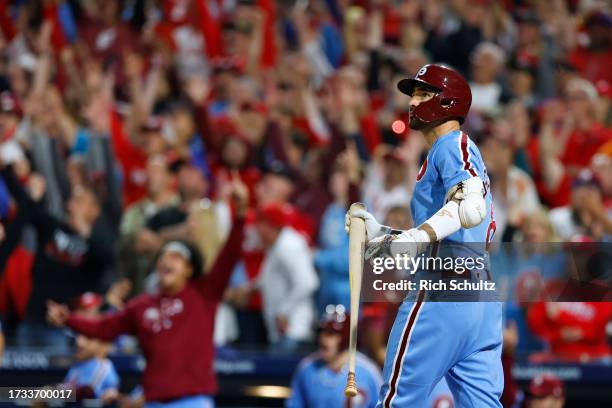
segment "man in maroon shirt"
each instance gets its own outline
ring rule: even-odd
[[[130,301],[122,311],[109,313],[97,318],[87,318],[71,314],[67,306],[48,301],[48,321],[59,327],[66,326],[81,334],[109,341],[124,333],[132,334],[137,337],[147,363],[142,380],[147,406],[156,407],[171,402],[181,407],[201,406],[213,406],[212,396],[218,389],[213,365],[214,359],[213,333],[215,313],[234,267],[240,256],[244,218],[248,202],[246,188],[240,184],[234,184],[235,219],[229,237],[210,272],[202,277],[202,259],[197,249],[185,241],[171,241],[164,246],[157,261],[156,270],[159,277],[159,294],[143,294]]]

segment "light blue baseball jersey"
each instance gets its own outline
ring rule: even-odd
[[[105,392],[113,389],[118,390],[120,380],[112,362],[108,359],[89,359],[75,364],[69,370],[63,382],[76,387],[85,386],[90,386],[93,390],[96,398],[101,398]]]
[[[495,229],[495,225],[492,213],[492,200],[487,172],[479,150],[466,134],[458,130],[439,137],[433,144],[417,176],[417,180],[411,202],[411,210],[415,226],[421,225],[435,214],[446,202],[446,195],[449,190],[461,182],[478,175],[485,184],[485,196],[487,212],[485,219],[478,226],[468,229],[463,228],[448,237],[445,241],[460,242],[460,243],[471,242],[485,243],[491,240]]]
[[[376,405],[378,393],[382,383],[382,377],[379,369],[373,362],[359,352],[356,359],[356,378],[358,389],[358,395],[352,398],[349,405],[344,393],[348,371],[347,367],[337,372],[332,370],[319,358],[318,354],[314,353],[303,360],[298,367],[292,381],[292,394],[286,402],[286,408],[344,408],[348,406],[352,408],[372,408]]]
[[[440,380],[445,379],[452,394],[456,407],[470,407],[503,408],[499,400],[503,390],[503,371],[501,361],[502,339],[502,308],[500,302],[427,302],[420,299],[416,301],[404,301],[400,307],[387,344],[387,353],[383,371],[384,382],[380,390],[377,408],[425,407]]]
[[[378,408],[425,407],[431,398],[439,382],[444,379],[453,395],[456,407],[476,407],[501,408],[500,398],[503,388],[503,372],[501,364],[502,334],[502,310],[500,302],[486,301],[475,302],[431,301],[431,293],[419,291],[409,294],[400,307],[387,344],[387,352],[383,373],[384,382],[379,394]],[[458,130],[436,139],[418,174],[411,205],[411,209],[415,226],[424,223],[446,204],[446,193],[459,183],[472,177],[480,177],[485,184],[486,216],[482,223],[471,229],[462,228],[444,240],[448,249],[455,255],[466,250],[486,255],[485,243],[491,240],[495,230],[489,181],[480,152],[467,135]],[[438,277],[430,270],[425,269],[417,272],[419,278]],[[484,279],[487,275],[472,271],[471,279]],[[479,245],[466,245],[466,243],[479,243]]]
[[[144,408],[214,408],[215,404],[213,398],[209,396],[201,395],[196,395],[194,396],[190,396],[167,402],[149,402],[145,403]]]

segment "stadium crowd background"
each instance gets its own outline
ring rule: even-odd
[[[328,304],[348,304],[348,239],[344,231],[344,214],[350,201],[363,201],[377,218],[397,228],[411,228],[409,205],[413,185],[424,158],[424,140],[408,128],[408,97],[396,91],[395,84],[429,62],[447,62],[469,78],[473,94],[472,110],[463,128],[479,146],[486,162],[495,201],[496,241],[537,243],[556,242],[609,242],[612,235],[612,109],[612,13],[606,1],[416,0],[399,1],[143,0],[0,0],[0,234],[0,315],[8,345],[70,347],[69,336],[46,323],[45,303],[48,298],[94,314],[99,310],[121,309],[132,296],[155,288],[154,259],[166,241],[179,239],[191,240],[204,255],[206,269],[211,266],[231,227],[230,184],[241,181],[251,193],[242,254],[216,318],[215,343],[293,351],[313,343],[315,323]],[[580,362],[610,359],[606,326],[612,317],[611,304],[583,302],[565,306],[509,304],[506,351],[516,349],[544,360],[557,359]],[[376,362],[382,362],[391,310],[377,304],[364,307],[362,347]],[[25,199],[8,190],[12,179],[22,186]],[[544,255],[535,264],[541,269],[554,267]],[[80,236],[82,241],[62,237],[62,227]],[[125,351],[134,347],[127,338],[114,346]]]

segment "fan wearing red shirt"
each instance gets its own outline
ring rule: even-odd
[[[612,31],[612,15],[604,10],[593,10],[586,17],[583,24],[588,41],[581,45],[579,40],[579,45],[569,56],[569,60],[576,68],[581,75],[598,87],[608,87],[612,86],[612,70],[609,69],[612,62],[612,37],[610,34]]]
[[[533,305],[528,312],[528,324],[533,333],[549,342],[552,357],[564,360],[584,362],[610,356],[610,348],[607,341],[606,330],[606,325],[612,317],[612,304],[608,302],[540,302]]]
[[[550,101],[542,110],[542,121],[539,137],[533,139],[528,148],[528,152],[534,173],[534,179],[540,196],[547,205],[554,207],[568,205],[570,201],[572,180],[583,168],[588,168],[592,158],[601,146],[612,140],[612,130],[606,127],[598,120],[596,107],[597,95],[596,88],[586,80],[579,78],[574,78],[568,82],[564,91],[564,101]]]
[[[142,382],[147,406],[164,406],[169,403],[174,407],[213,406],[212,396],[217,392],[217,383],[213,366],[214,359],[213,330],[216,311],[233,269],[240,257],[244,218],[247,209],[248,193],[243,184],[234,183],[233,192],[236,214],[230,235],[210,272],[202,276],[203,266],[202,257],[193,245],[184,241],[171,241],[164,246],[158,258],[156,269],[159,279],[159,294],[142,294],[130,301],[123,310],[103,315],[97,318],[88,318],[72,314],[65,305],[48,302],[48,320],[57,327],[66,326],[83,335],[109,341],[124,333],[136,336],[146,361]]]

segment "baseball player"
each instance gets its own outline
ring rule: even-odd
[[[108,342],[104,342],[94,338],[89,338],[79,334],[76,338],[75,364],[71,366],[64,379],[64,383],[69,385],[76,390],[77,400],[79,400],[79,393],[84,398],[99,399],[108,404],[117,398],[120,380],[113,364],[107,357],[112,348],[112,344]]]
[[[359,408],[373,408],[376,404],[378,392],[382,383],[382,379],[379,368],[370,360],[362,354],[357,354],[356,365],[357,375],[360,381],[358,395],[352,398],[349,403],[344,395],[344,389],[348,367],[348,357],[346,352],[349,340],[349,320],[343,305],[328,305],[319,325],[319,346],[318,351],[307,357],[300,363],[292,381],[292,393],[286,404],[286,408],[342,408],[346,407]]]
[[[76,390],[76,398],[77,402],[83,399],[100,399],[102,403],[108,404],[117,399],[120,379],[112,362],[107,358],[113,347],[113,343],[91,338],[78,334],[75,339],[76,348],[74,353],[75,363],[71,366],[64,379],[64,383]],[[99,310],[104,300],[101,295],[91,292],[86,292],[77,298],[76,305],[76,313],[82,316],[97,317],[101,314]]]
[[[403,231],[380,225],[370,213],[363,211],[356,215],[365,220],[368,243],[367,256],[396,256],[395,252],[415,257],[429,248],[428,256],[435,258],[437,249],[455,246],[468,249],[476,247],[464,243],[481,243],[482,251],[473,255],[486,257],[485,242],[489,242],[495,230],[488,176],[478,148],[460,128],[471,106],[471,92],[467,82],[459,73],[444,65],[431,64],[422,67],[414,78],[400,80],[398,87],[400,91],[410,96],[410,127],[423,133],[430,150],[417,176],[411,204],[411,211],[416,228]],[[384,382],[379,394],[378,407],[425,407],[431,391],[441,379],[445,378],[453,395],[455,407],[502,407],[499,400],[503,387],[503,375],[501,362],[502,332],[502,307],[500,302],[425,302],[432,294],[423,290],[405,299],[399,310],[389,338],[383,373]],[[489,275],[467,271],[463,278],[474,279]],[[416,277],[422,279],[430,270],[418,270]],[[402,245],[390,244],[394,240],[401,241]]]

